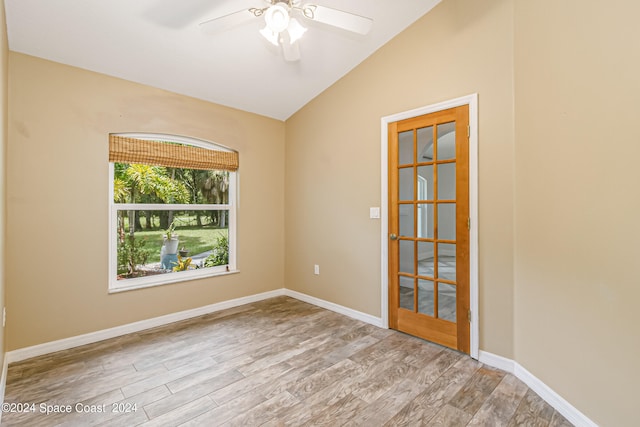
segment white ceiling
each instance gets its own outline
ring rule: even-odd
[[[440,0],[312,0],[304,3],[315,3],[372,18],[374,23],[369,35],[361,36],[315,22],[303,21],[308,30],[300,42],[301,59],[297,62],[285,62],[276,47],[269,44],[258,32],[264,25],[263,17],[216,35],[207,35],[200,31],[198,23],[248,7],[265,7],[269,3],[260,0],[5,0],[9,49],[15,51],[148,85],[281,120],[285,120],[391,39],[434,7]]]

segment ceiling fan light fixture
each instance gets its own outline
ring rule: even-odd
[[[201,29],[209,34],[223,30],[252,19],[264,16],[265,26],[259,32],[269,43],[281,48],[286,61],[296,61],[300,59],[299,44],[298,42],[308,30],[297,19],[313,21],[324,24],[361,35],[367,35],[371,29],[374,20],[370,18],[330,7],[313,4],[302,4],[304,0],[263,0],[269,4],[261,8],[254,7],[240,10],[236,12],[206,21],[200,24]]]
[[[272,31],[268,26],[264,26],[266,27],[261,30],[260,29],[260,34],[271,43],[276,46],[280,45],[279,44],[279,33],[277,32]]]
[[[289,25],[290,20],[289,11],[282,3],[278,3],[268,8],[265,14],[265,21],[267,26],[271,31],[275,33],[279,33],[285,30]]]
[[[290,43],[294,43],[302,37],[307,30],[307,28],[303,27],[295,18],[291,18],[288,26],[287,31],[289,35]]]

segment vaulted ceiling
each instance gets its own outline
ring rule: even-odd
[[[5,0],[9,48],[14,51],[129,80],[281,120],[286,119],[360,63],[387,42],[434,7],[441,0],[310,0],[305,2],[333,8],[374,19],[369,34],[361,35],[300,17],[300,21],[308,30],[299,42],[300,61],[286,62],[280,49],[270,44],[258,31],[265,26],[263,17],[256,17],[226,30],[207,35],[201,30],[199,23],[244,9],[268,7],[270,2],[262,0]]]

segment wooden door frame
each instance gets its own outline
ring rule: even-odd
[[[389,145],[388,132],[388,127],[390,123],[464,105],[469,105],[469,204],[470,226],[469,244],[470,256],[470,280],[469,284],[471,317],[470,332],[470,356],[477,360],[479,355],[478,283],[479,279],[478,266],[479,253],[478,238],[478,95],[477,93],[383,117],[381,121],[381,275],[381,313],[382,327],[389,328],[388,307],[388,213],[388,149]]]

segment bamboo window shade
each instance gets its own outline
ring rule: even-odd
[[[239,166],[238,152],[231,151],[210,150],[203,148],[173,143],[140,139],[120,136],[111,134],[109,138],[109,162],[139,163],[157,166],[206,170],[219,170],[236,171]]]

